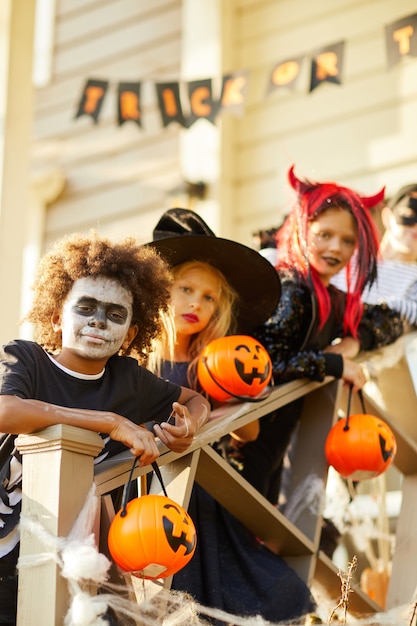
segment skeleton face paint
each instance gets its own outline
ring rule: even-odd
[[[119,351],[125,339],[131,323],[132,315],[132,295],[117,280],[101,276],[93,278],[89,277],[78,279],[74,284],[65,301],[61,311],[54,319],[55,330],[62,330],[62,349],[59,361],[64,365],[66,360],[76,355],[85,359],[94,360],[106,360],[111,356]]]

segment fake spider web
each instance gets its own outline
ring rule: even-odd
[[[168,590],[162,587],[155,593],[147,593],[144,586],[141,602],[134,598],[133,585],[117,585],[106,582],[111,564],[105,555],[98,553],[92,531],[98,505],[93,486],[79,516],[68,538],[57,538],[50,535],[36,519],[22,516],[21,527],[36,536],[45,548],[44,553],[19,558],[18,568],[35,568],[53,558],[59,565],[62,576],[67,579],[70,596],[70,606],[64,621],[64,626],[206,626],[214,624],[218,626],[301,626],[314,623],[329,624],[328,619],[336,604],[334,600],[327,597],[326,590],[315,583],[311,590],[318,608],[314,616],[322,621],[310,621],[311,616],[307,615],[294,621],[270,622],[259,615],[247,616],[232,615],[221,610],[200,605],[184,592]],[[412,607],[404,606],[394,610],[359,619],[349,615],[346,623],[339,618],[337,623],[383,626],[414,626]],[[95,587],[101,589],[98,594],[92,595],[90,590]],[[131,580],[130,574],[125,578]]]

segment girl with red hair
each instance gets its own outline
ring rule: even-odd
[[[355,191],[332,182],[322,183],[298,180],[292,166],[288,175],[290,184],[297,194],[297,200],[277,235],[278,261],[276,266],[282,285],[281,299],[276,310],[266,323],[254,333],[268,350],[273,364],[274,383],[278,384],[301,378],[320,381],[329,375],[340,378],[353,385],[353,390],[359,390],[367,380],[365,367],[354,360],[360,350],[373,350],[393,342],[403,333],[401,318],[385,305],[369,305],[361,303],[361,295],[365,287],[375,281],[378,256],[378,237],[369,209],[383,200],[384,190],[369,198],[359,196]],[[246,443],[238,450],[228,451],[228,461],[242,473],[244,477],[275,505],[278,501],[282,463],[285,452],[301,413],[302,398],[260,419],[260,432],[256,441]],[[347,293],[340,291],[330,283],[333,276],[344,268],[346,273]],[[356,248],[359,252],[358,262],[351,266],[351,260]]]

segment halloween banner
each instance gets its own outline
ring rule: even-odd
[[[118,84],[118,125],[120,126],[129,120],[135,122],[138,126],[142,126],[140,104],[140,96],[141,82],[123,82]]]
[[[406,18],[401,19],[387,26],[385,30],[386,40],[387,59],[389,68],[400,62],[401,58],[405,56],[417,56],[417,13]]]
[[[77,118],[85,115],[89,116],[97,123],[103,102],[109,85],[109,81],[98,80],[92,79],[88,79],[85,84],[75,118]]]
[[[156,94],[163,128],[175,122],[184,128],[189,128],[199,120],[204,119],[214,124],[218,116],[226,112],[239,116],[244,113],[249,85],[249,71],[239,70],[223,76],[220,89],[218,79],[208,77],[184,83],[179,81],[155,83]],[[343,83],[345,40],[320,48],[307,54],[288,58],[275,63],[269,74],[265,97],[269,97],[272,93],[282,90],[293,91],[298,87],[302,64],[306,59],[310,60],[309,94],[324,82],[339,85]],[[385,27],[387,62],[389,68],[398,64],[404,56],[417,57],[417,13],[395,21]],[[130,121],[143,128],[141,106],[141,82],[119,82],[117,88],[118,126]],[[97,124],[110,81],[89,78],[84,86],[75,117],[89,116]]]
[[[318,87],[321,83],[326,82],[341,84],[341,76],[343,68],[344,43],[343,41],[330,46],[328,46],[314,53],[311,68],[310,91],[311,92]]]

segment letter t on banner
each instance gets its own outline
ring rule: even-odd
[[[388,67],[390,68],[399,62],[403,56],[417,56],[417,13],[408,17],[396,21],[385,28],[387,57],[388,61]]]
[[[310,93],[322,83],[327,82],[341,84],[341,76],[343,69],[344,41],[328,46],[315,52],[313,56],[311,71]]]
[[[75,119],[85,115],[92,117],[95,123],[97,123],[98,119],[107,90],[108,89],[109,81],[98,80],[92,79],[88,79],[85,84],[79,104],[78,110],[75,116]]]

